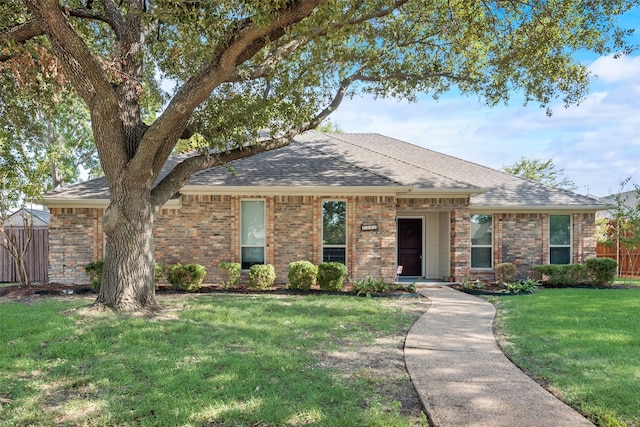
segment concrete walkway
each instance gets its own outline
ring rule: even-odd
[[[493,305],[479,298],[457,291],[446,286],[419,288],[420,293],[430,299],[431,305],[427,312],[413,325],[407,336],[404,349],[406,365],[411,378],[430,419],[436,427],[459,426],[556,426],[594,426],[588,420],[548,392],[512,364],[503,354],[496,344],[492,328],[495,312]]]

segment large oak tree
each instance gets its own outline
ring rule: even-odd
[[[344,97],[359,93],[413,99],[422,92],[436,97],[454,87],[463,94],[476,94],[491,105],[505,101],[515,92],[545,107],[558,96],[567,104],[578,103],[586,93],[589,72],[572,58],[573,52],[584,49],[602,53],[624,48],[625,32],[617,28],[616,18],[637,2],[620,0],[579,1],[437,0],[57,0],[5,0],[0,7],[0,65],[3,78],[14,82],[1,96],[30,97],[44,103],[52,101],[33,88],[39,84],[73,88],[90,109],[93,136],[112,197],[102,225],[107,238],[102,288],[95,303],[118,310],[152,309],[156,306],[153,279],[154,251],[152,229],[157,211],[196,171],[285,145],[298,133],[314,128],[338,106]],[[159,172],[179,140],[196,134],[205,142],[199,154],[185,160],[157,183]],[[148,107],[168,82],[176,86],[155,116]]]

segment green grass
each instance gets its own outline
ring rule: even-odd
[[[405,426],[422,422],[400,414],[398,404],[379,394],[374,382],[361,372],[356,375],[323,366],[320,356],[333,350],[348,351],[354,343],[369,342],[390,333],[408,329],[414,318],[407,312],[387,306],[381,300],[343,297],[255,296],[214,295],[160,300],[166,305],[163,319],[134,318],[74,309],[90,300],[47,300],[31,305],[0,302],[0,425],[127,425],[246,426],[250,425]]]
[[[505,337],[507,354],[519,366],[546,384],[567,403],[578,409],[595,423],[601,426],[640,426],[640,290],[553,289],[526,296],[499,299],[496,331]]]

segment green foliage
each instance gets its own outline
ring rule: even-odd
[[[183,265],[179,263],[168,268],[167,275],[167,280],[172,286],[172,288],[189,292],[197,292],[200,288],[204,277],[206,273],[205,267],[199,264],[187,264]]]
[[[289,264],[288,269],[288,277],[289,283],[288,287],[292,289],[298,289],[307,291],[312,287],[316,285],[318,272],[318,267],[308,261],[301,260]]]
[[[366,279],[362,279],[357,281],[353,284],[355,293],[358,295],[370,295],[373,293],[383,293],[389,290],[389,284],[385,283],[384,279],[374,279],[367,277]]]
[[[481,290],[485,289],[485,285],[482,281],[478,280],[469,280],[465,279],[462,284],[463,288],[471,290]]]
[[[567,286],[585,283],[588,278],[587,266],[580,264],[566,264],[564,265],[550,264],[532,266],[532,269],[543,283],[548,286]]]
[[[539,284],[537,281],[527,278],[528,279],[521,279],[514,282],[504,283],[506,289],[508,293],[531,293],[535,292],[538,288]]]
[[[226,276],[226,280],[223,280],[223,285],[226,289],[237,285],[241,274],[241,264],[237,262],[220,262],[218,267],[224,270]]]
[[[156,283],[160,281],[162,277],[166,275],[166,267],[164,264],[160,263],[155,263],[154,268],[154,279]]]
[[[523,156],[519,161],[509,166],[503,166],[503,170],[508,173],[538,182],[553,187],[561,188],[573,191],[577,189],[576,184],[568,178],[563,176],[564,169],[557,170],[552,158],[547,160],[542,160],[531,157],[527,158]]]
[[[608,258],[588,258],[586,261],[586,267],[592,282],[597,285],[600,285],[612,283],[615,279],[617,271],[617,263],[615,260]]]
[[[318,265],[318,284],[322,290],[335,291],[341,291],[344,285],[344,281],[347,276],[347,268],[344,264],[337,262],[324,262]]]
[[[89,278],[94,292],[99,292],[101,285],[103,268],[104,266],[104,260],[98,260],[85,265],[85,272]]]
[[[275,269],[273,265],[269,264],[264,265],[262,264],[255,264],[250,267],[249,276],[249,285],[251,289],[263,291],[269,289],[273,284],[275,280],[276,276]]]
[[[516,266],[512,263],[500,263],[495,266],[495,278],[497,282],[502,283],[509,283],[513,282],[516,278],[517,270]]]

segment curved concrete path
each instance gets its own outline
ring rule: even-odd
[[[419,289],[420,293],[430,299],[431,305],[427,312],[414,324],[407,335],[404,352],[407,369],[423,404],[433,424],[438,427],[455,426],[532,426],[571,426],[594,426],[586,418],[556,398],[522,372],[506,358],[497,345],[493,333],[493,324],[495,312],[493,305],[480,298],[444,286]]]

